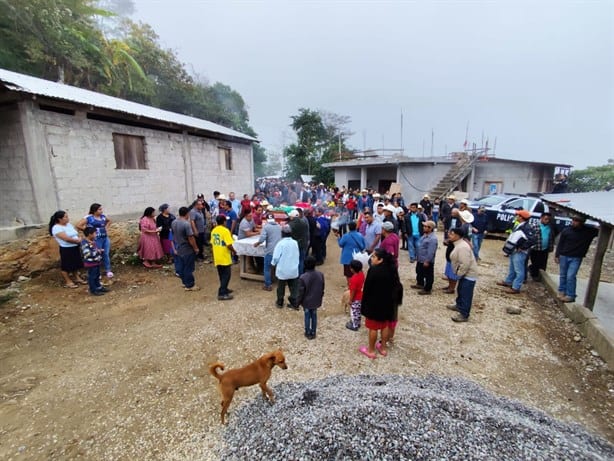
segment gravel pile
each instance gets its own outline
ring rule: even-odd
[[[614,446],[576,425],[561,423],[541,412],[505,398],[497,397],[472,382],[460,378],[387,376],[338,376],[305,383],[285,383],[275,386],[276,402],[272,406],[259,398],[239,408],[230,408],[229,423],[224,432],[220,459],[229,460],[264,459],[268,460],[398,460],[407,459],[418,460],[444,459],[453,460],[490,459],[503,460],[614,460]]]

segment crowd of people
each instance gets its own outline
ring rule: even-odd
[[[304,310],[306,338],[315,339],[317,332],[317,310],[321,307],[325,286],[324,275],[316,268],[325,262],[327,245],[332,235],[340,249],[340,262],[347,285],[349,311],[348,330],[359,331],[363,316],[368,335],[368,344],[359,348],[360,353],[372,359],[387,355],[389,345],[393,341],[404,291],[399,274],[400,251],[404,250],[415,272],[415,282],[410,287],[420,295],[432,295],[435,276],[435,263],[439,242],[437,231],[441,225],[446,264],[442,271],[447,283],[441,292],[456,295],[454,302],[446,307],[455,313],[451,318],[455,322],[467,322],[470,317],[483,237],[487,234],[488,220],[482,207],[472,211],[467,200],[457,201],[453,194],[440,202],[426,195],[418,202],[406,203],[401,193],[381,194],[371,189],[355,190],[273,180],[258,181],[253,195],[244,194],[240,201],[232,191],[227,195],[214,191],[209,201],[200,193],[190,205],[179,207],[177,218],[171,213],[169,204],[146,208],[139,222],[140,237],[137,252],[147,269],[162,268],[161,261],[171,262],[186,291],[199,291],[194,275],[196,262],[214,263],[219,277],[218,301],[233,300],[233,290],[229,288],[233,265],[239,261],[235,241],[255,237],[253,247],[262,246],[264,257],[255,260],[255,266],[263,271],[263,291],[273,291],[273,269],[276,279],[275,306]],[[92,295],[99,296],[107,292],[102,275],[111,280],[110,241],[106,232],[111,220],[105,215],[101,204],[94,203],[86,216],[73,227],[66,212],[59,210],[50,218],[49,231],[59,243],[62,276],[67,289],[86,283]],[[555,248],[556,231],[550,213],[544,213],[538,224],[530,225],[528,211],[519,210],[502,252],[510,259],[507,277],[498,283],[510,294],[518,294],[529,275],[535,280],[546,267],[548,256]],[[576,299],[576,273],[597,230],[586,226],[582,217],[578,215],[560,235],[554,259],[560,265],[559,298],[566,303]],[[79,270],[85,267],[88,272],[87,282],[80,276]]]

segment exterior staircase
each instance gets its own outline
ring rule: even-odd
[[[449,171],[446,174],[439,182],[435,188],[431,190],[430,195],[431,200],[439,199],[443,200],[453,191],[457,188],[458,184],[466,178],[470,173],[473,167],[480,157],[481,155],[463,152],[461,153],[457,153],[458,159],[456,163],[450,167]]]

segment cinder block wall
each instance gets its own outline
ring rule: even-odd
[[[25,145],[17,107],[11,109],[7,108],[0,111],[0,197],[2,197],[2,205],[0,209],[0,227],[20,226],[24,224],[29,225],[39,222],[25,159]]]
[[[58,208],[67,210],[74,222],[86,214],[91,203],[100,202],[109,216],[138,217],[148,205],[157,208],[163,202],[171,204],[174,209],[191,202],[200,191],[209,199],[213,190],[234,191],[238,194],[253,193],[252,145],[224,141],[88,119],[85,113],[79,111],[75,116],[37,109],[34,104],[28,119],[38,125],[34,131],[41,137],[35,144],[46,151],[54,189],[47,191],[57,197]],[[0,207],[0,227],[14,227],[16,217],[26,220],[27,224],[46,224],[55,210],[37,210],[33,202],[32,185],[23,159],[28,155],[22,138],[19,114],[17,110],[0,112],[0,160],[2,180],[0,190],[10,206]],[[144,137],[147,170],[128,170],[116,169],[113,140],[113,132]],[[228,172],[220,160],[219,147],[231,148],[234,168]],[[45,159],[40,151],[36,156]]]

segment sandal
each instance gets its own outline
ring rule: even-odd
[[[368,350],[367,346],[360,346],[359,348],[359,352],[371,359],[376,359],[377,357],[378,356],[374,353],[370,353]]]
[[[376,350],[383,356],[387,356],[387,351],[383,350],[382,349],[382,345],[380,341],[378,341],[375,346]]]
[[[87,281],[82,279],[78,279],[77,281],[76,279],[76,283],[83,285],[88,285],[88,282]]]
[[[153,265],[152,267],[151,263],[144,261],[143,264],[146,268],[153,268]]]
[[[78,285],[74,283],[72,284],[66,284],[62,286],[65,288],[69,288],[74,289],[78,288]]]

